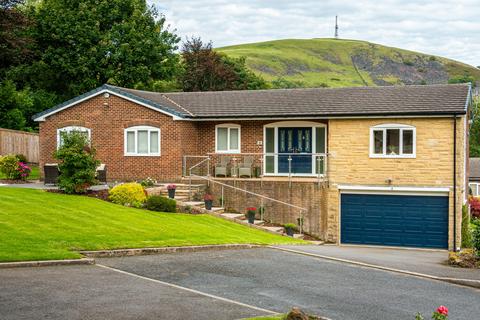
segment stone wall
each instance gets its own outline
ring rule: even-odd
[[[323,239],[324,235],[324,229],[326,218],[326,183],[320,185],[315,182],[292,182],[290,187],[288,181],[264,181],[243,179],[235,181],[221,181],[223,183],[253,192],[264,195],[271,198],[289,203],[307,209],[304,215],[304,231],[309,234],[316,236]],[[258,208],[262,206],[262,201],[259,197],[237,190],[227,187],[223,187],[224,200],[224,204],[227,211],[233,211],[242,213],[246,213],[246,208],[254,206]],[[265,209],[264,219],[277,224],[296,223],[301,214],[299,209],[291,208],[286,205],[267,200],[263,200],[263,205]],[[212,183],[210,187],[217,203],[222,194],[222,186],[214,183]]]

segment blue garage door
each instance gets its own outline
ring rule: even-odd
[[[414,247],[433,248],[447,248],[448,244],[448,197],[440,196],[381,195],[351,194],[341,194],[341,242],[345,244],[359,244]]]

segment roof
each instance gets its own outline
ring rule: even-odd
[[[480,158],[470,158],[469,161],[469,180],[472,181],[476,181],[480,180]]]
[[[184,119],[260,118],[325,117],[374,116],[396,115],[400,116],[417,115],[442,115],[465,114],[467,109],[471,93],[471,84],[449,84],[447,85],[421,85],[377,87],[325,88],[287,89],[230,91],[192,92],[160,93],[118,87],[109,85],[105,85],[34,116],[35,120],[43,120],[47,116],[85,99],[92,95],[108,91],[130,99],[176,117]]]

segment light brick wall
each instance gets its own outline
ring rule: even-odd
[[[328,197],[327,240],[334,242],[339,242],[339,191],[336,186],[340,184],[387,186],[387,179],[392,179],[392,186],[450,187],[450,219],[449,242],[453,247],[453,118],[416,118],[414,119],[366,119],[330,120],[328,127],[328,177],[330,185]],[[370,127],[386,123],[393,123],[411,125],[416,127],[416,158],[410,159],[383,159],[369,157],[370,133]],[[465,174],[464,116],[457,119],[457,241],[460,241],[461,219],[461,208],[465,198],[465,188],[463,183]]]

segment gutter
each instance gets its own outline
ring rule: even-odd
[[[456,149],[457,124],[456,126],[457,119],[457,115],[455,114],[453,118],[453,187],[454,185],[453,194],[453,251],[457,252],[457,240],[456,242],[457,229],[456,224],[457,226],[457,210],[456,206],[457,200],[457,190],[456,165],[457,159],[456,155],[457,147]]]

